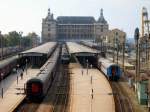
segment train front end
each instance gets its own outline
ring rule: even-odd
[[[65,54],[61,56],[61,60],[62,64],[69,64],[70,60],[70,55],[69,54]]]
[[[114,81],[118,81],[120,79],[121,73],[122,75],[121,69],[118,65],[114,64],[110,65],[107,69],[107,72],[110,80]]]
[[[42,100],[44,96],[43,91],[43,84],[41,80],[37,79],[31,79],[27,81],[26,87],[26,91],[27,99],[29,99],[31,101],[38,101]]]

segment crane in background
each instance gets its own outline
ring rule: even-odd
[[[149,56],[150,52],[150,20],[149,20],[147,8],[143,7],[142,10],[142,28],[141,37],[141,41],[145,41],[144,42],[144,44],[141,42],[141,44],[143,44],[142,50],[144,51],[146,58],[145,56],[146,67],[147,69],[145,70],[149,71],[149,69],[150,65],[149,67],[150,61],[150,54]],[[148,102],[147,100],[148,111],[150,112],[150,92],[149,88],[150,82],[150,78],[147,85],[147,96]]]
[[[146,67],[147,71],[149,69],[150,55],[149,56],[150,51],[149,53],[150,38],[150,21],[148,16],[148,12],[146,7],[143,7],[142,10],[142,26],[141,31],[142,29],[141,33],[140,44],[141,48],[140,46],[141,52],[140,53],[142,56],[144,60],[144,64],[143,62],[144,66],[141,68],[145,67],[144,68]]]
[[[143,36],[148,35],[149,37],[150,31],[149,32],[150,25],[150,21],[148,17],[148,13],[147,8],[143,7],[142,10],[142,33],[141,37],[145,37]]]

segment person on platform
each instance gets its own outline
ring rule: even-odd
[[[22,81],[23,79],[23,73],[22,71],[20,75],[21,79]]]

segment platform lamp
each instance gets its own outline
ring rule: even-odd
[[[124,75],[125,70],[124,66],[125,60],[125,45],[126,35],[125,33],[123,40],[122,47],[122,51],[123,55],[122,53],[123,58],[122,56],[123,61],[122,62],[123,73]]]
[[[26,76],[27,74],[27,67],[28,59],[25,59],[26,65]]]
[[[116,39],[115,38],[116,42],[114,43],[116,43],[117,55],[117,65],[118,63],[119,51],[119,43],[118,32],[115,33]]]
[[[1,44],[1,59],[3,59],[3,37],[1,33],[1,32],[0,30],[0,34]]]
[[[113,62],[115,62],[115,36],[113,39],[113,50],[112,50]]]
[[[88,74],[88,59],[86,60],[87,66],[87,76]]]
[[[22,36],[23,32],[21,30],[19,33],[19,50],[21,50],[21,44]]]
[[[3,89],[4,91],[3,87],[4,89],[3,85],[4,87],[3,82],[3,80],[2,82],[4,75],[3,73],[0,74],[1,82],[1,94],[2,100],[4,95]]]
[[[140,55],[139,50],[139,28],[136,28],[135,31],[134,36],[136,47],[136,68],[135,81],[136,86],[135,91],[137,91],[137,82],[139,81],[137,81],[140,74],[140,70],[138,69],[140,69],[139,64],[140,60],[139,59],[140,56],[138,55]]]

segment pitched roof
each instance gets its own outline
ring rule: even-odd
[[[103,9],[101,9],[100,12],[100,16],[97,22],[100,23],[107,24],[107,22],[104,17],[103,14]]]
[[[57,17],[57,22],[60,24],[93,24],[95,21],[94,17],[90,16],[61,16]]]

